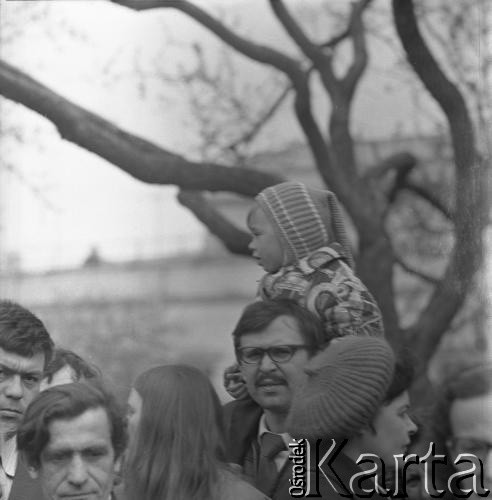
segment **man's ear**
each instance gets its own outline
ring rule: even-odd
[[[119,476],[121,475],[123,459],[123,453],[115,460],[114,467],[115,474]]]
[[[28,466],[27,469],[31,479],[38,479],[39,475],[39,470],[36,468],[32,466]]]

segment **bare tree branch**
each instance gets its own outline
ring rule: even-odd
[[[248,131],[240,137],[224,147],[228,149],[235,150],[239,145],[251,142],[276,113],[283,103],[293,88],[291,84],[288,84],[282,91],[273,102],[258,119]]]
[[[451,209],[444,204],[436,195],[429,190],[422,186],[420,186],[413,182],[405,179],[405,182],[401,184],[401,188],[409,191],[417,195],[426,201],[444,215],[448,220],[453,221],[455,217]]]
[[[180,203],[187,208],[206,226],[208,230],[220,240],[231,253],[250,256],[251,252],[248,247],[251,237],[248,233],[239,229],[210,204],[201,192],[194,191],[179,191],[177,198]]]
[[[280,22],[294,41],[313,64],[314,68],[318,70],[323,84],[331,97],[332,102],[338,102],[338,92],[340,91],[339,82],[333,71],[332,64],[332,56],[331,52],[327,54],[317,45],[311,42],[299,25],[294,19],[281,0],[270,0],[271,7]]]
[[[455,247],[443,278],[435,288],[430,300],[415,323],[407,331],[408,337],[412,338],[418,334],[418,351],[424,366],[428,363],[443,333],[463,303],[473,278],[482,261],[482,233],[485,223],[485,211],[484,173],[478,161],[475,149],[473,127],[463,98],[459,91],[445,75],[422,38],[415,16],[413,1],[392,0],[393,13],[397,31],[410,64],[432,96],[443,110],[449,124],[454,152],[456,171],[456,206],[461,208],[455,212]],[[470,224],[470,213],[475,220]]]
[[[326,41],[319,45],[322,47],[325,48],[332,49],[347,38],[349,36],[350,32],[350,26],[347,26],[345,29],[338,34],[332,37]]]
[[[207,28],[227,44],[242,54],[258,62],[268,64],[285,73],[290,79],[296,92],[296,97],[294,103],[296,116],[309,144],[319,170],[324,179],[333,189],[338,190],[342,203],[354,205],[357,196],[350,191],[353,186],[353,176],[349,176],[351,168],[353,170],[353,162],[349,158],[347,162],[347,169],[339,171],[334,164],[335,159],[313,115],[311,107],[311,97],[308,78],[310,71],[304,71],[299,62],[273,49],[257,44],[237,35],[226,27],[220,22],[200,8],[185,0],[110,0],[115,3],[136,10],[142,10],[162,8],[174,8],[185,13]]]
[[[349,30],[354,42],[354,49],[353,62],[341,83],[335,76],[332,69],[332,60],[331,56],[324,53],[319,46],[310,41],[302,29],[292,16],[285,6],[282,0],[270,0],[270,4],[277,17],[288,33],[301,49],[306,56],[312,61],[315,68],[319,71],[326,88],[330,93],[333,102],[339,102],[337,96],[341,88],[345,90],[347,101],[350,102],[357,83],[365,68],[367,63],[367,54],[363,32],[363,28],[361,19],[362,13],[371,0],[362,0],[353,6],[352,11],[351,18],[349,22]]]
[[[315,67],[326,65],[327,57],[320,48],[309,39],[300,26],[294,19],[286,7],[282,0],[270,0],[270,5],[277,18],[290,36],[306,56],[313,62]]]
[[[179,85],[179,88],[187,91],[192,114],[196,123],[200,137],[200,155],[203,160],[216,162],[218,158],[228,159],[223,161],[241,166],[248,156],[247,147],[270,121],[281,107],[293,87],[292,83],[281,74],[266,85],[256,85],[251,89],[247,82],[243,83],[231,58],[231,51],[223,49],[220,53],[220,59],[212,65],[206,57],[202,45],[195,42],[190,46],[196,58],[196,62],[192,70],[180,68],[177,75],[166,80]],[[271,90],[268,96],[263,90],[268,86]],[[276,92],[272,103],[268,102],[272,100],[271,91]],[[210,109],[216,110],[211,114]]]
[[[28,188],[39,201],[47,208],[51,211],[55,213],[59,213],[61,212],[60,208],[49,199],[46,195],[42,189],[31,182],[19,170],[9,163],[7,162],[2,165],[3,169],[4,168],[17,178],[20,183]]]
[[[349,196],[349,184],[348,179],[342,180],[341,174],[336,171],[334,164],[334,158],[331,153],[312,112],[308,77],[310,72],[303,71],[299,62],[275,50],[252,42],[237,35],[200,8],[185,0],[110,0],[115,3],[132,9],[139,10],[162,8],[174,8],[187,14],[212,32],[227,44],[242,54],[258,62],[268,64],[283,72],[290,78],[296,91],[296,96],[294,105],[296,116],[308,141],[321,174],[327,179],[330,185],[340,189],[342,201]]]
[[[378,181],[378,191],[381,191],[387,199],[387,206],[385,207],[383,219],[385,219],[389,213],[392,205],[401,189],[403,189],[406,178],[411,174],[417,164],[417,160],[414,155],[407,152],[403,152],[391,155],[378,164],[370,168],[362,177],[362,182],[366,182],[375,179]]]
[[[302,87],[296,87],[296,95],[294,105],[296,116],[308,142],[314,157],[317,166],[320,173],[327,185],[338,192],[342,203],[346,203],[350,197],[348,182],[344,177],[344,172],[339,170],[336,164],[336,160],[329,144],[324,138],[318,125],[313,115],[311,105],[311,96],[307,75]]]
[[[249,196],[253,196],[265,187],[280,182],[279,177],[252,169],[228,167],[211,163],[195,163],[157,146],[150,142],[122,130],[106,120],[72,103],[0,59],[0,94],[44,116],[54,124],[63,138],[80,146],[96,154],[117,166],[135,178],[151,184],[174,184],[185,189],[201,189],[213,191],[230,191]]]
[[[173,8],[186,14],[208,29],[223,41],[240,53],[249,58],[260,63],[271,65],[289,76],[294,83],[300,79],[303,73],[299,62],[292,58],[278,51],[266,46],[258,44],[238,35],[228,28],[218,20],[199,7],[186,0],[110,0],[114,3],[137,11],[141,11],[162,8]]]
[[[371,0],[362,0],[352,6],[351,16],[349,21],[350,33],[353,45],[353,60],[344,77],[340,80],[334,75],[330,64],[325,65],[324,71],[320,69],[320,75],[324,85],[331,98],[332,102],[337,104],[333,106],[329,122],[329,128],[333,149],[347,180],[352,179],[357,178],[358,174],[356,164],[353,139],[350,129],[350,111],[356,87],[367,65],[367,53],[364,34],[364,27],[361,16]]]
[[[319,46],[332,49],[337,45],[347,38],[351,33],[352,27],[352,23],[356,16],[355,15],[357,10],[364,10],[368,3],[372,0],[363,0],[354,5],[351,14],[351,18],[347,27],[338,34],[332,37]]]
[[[368,180],[372,178],[382,178],[393,171],[396,172],[394,179],[387,195],[388,200],[390,204],[394,202],[399,192],[403,190],[410,191],[426,201],[445,216],[448,220],[452,221],[454,217],[452,210],[448,207],[430,190],[408,179],[409,176],[417,164],[417,160],[415,156],[406,152],[398,153],[387,158],[377,165],[370,168],[367,173],[362,178]]]
[[[357,85],[367,65],[368,58],[364,26],[362,20],[362,16],[365,10],[369,5],[372,0],[363,0],[353,5],[349,25],[349,29],[353,44],[353,59],[351,64],[341,82],[342,86],[346,91],[349,101],[351,102]]]
[[[417,163],[417,159],[413,154],[406,152],[401,152],[389,156],[382,161],[368,169],[366,173],[362,177],[362,181],[368,180],[371,178],[380,178],[393,171],[397,171],[397,175],[402,171],[406,176],[413,170]]]
[[[343,161],[343,169],[346,173],[346,177],[353,179],[358,175],[354,150],[353,138],[350,129],[350,111],[356,87],[367,65],[367,54],[362,15],[371,0],[362,0],[352,6],[351,17],[349,23],[351,37],[353,45],[353,59],[344,77],[340,80],[327,73],[321,75],[326,88],[332,98],[332,102],[336,104],[333,108],[329,121],[329,128],[334,150],[339,161]]]
[[[430,275],[413,267],[409,264],[403,260],[402,256],[395,255],[395,260],[402,269],[408,273],[414,275],[427,282],[434,285],[439,282],[439,278]]]

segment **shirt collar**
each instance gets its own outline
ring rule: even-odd
[[[6,474],[12,478],[15,474],[17,465],[18,454],[16,437],[15,436],[10,439],[4,442],[0,453],[2,466]]]
[[[273,433],[268,428],[266,424],[266,418],[264,412],[261,417],[259,422],[258,435],[258,442],[260,442],[262,435],[268,432]],[[285,444],[287,450],[289,449],[289,445],[293,440],[293,438],[287,433],[274,433],[277,434],[281,437]]]

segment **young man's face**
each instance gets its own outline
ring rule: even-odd
[[[372,424],[372,429],[365,429],[362,434],[361,440],[361,452],[366,453],[373,453],[377,455],[382,459],[386,466],[391,467],[395,462],[393,455],[406,453],[410,444],[412,434],[416,433],[417,427],[409,415],[410,404],[408,391],[405,391],[389,403],[382,406],[379,410]]]
[[[27,407],[39,391],[42,378],[45,361],[45,357],[44,353],[37,353],[30,357],[26,357],[5,350],[0,347],[0,434],[10,437],[15,434]]]
[[[72,419],[61,419],[52,421],[49,425],[49,431],[50,439],[41,453],[39,469],[31,472],[31,476],[40,478],[44,495],[47,500],[60,500],[64,499],[83,500],[108,500],[114,484],[114,480],[119,461],[115,459],[115,455],[111,440],[111,428],[109,419],[105,409],[101,407],[87,410],[79,416]]]
[[[267,354],[256,364],[240,363],[241,372],[245,380],[248,391],[251,397],[265,410],[283,414],[289,411],[293,394],[297,387],[304,382],[307,376],[304,369],[309,357],[307,349],[299,347],[290,360],[282,363],[276,363],[269,358]],[[287,316],[278,316],[263,332],[244,334],[240,339],[240,347],[252,347],[267,348],[272,346],[287,345],[305,346],[305,342],[294,318]]]
[[[259,206],[255,206],[250,212],[247,219],[248,228],[252,234],[252,239],[248,247],[252,252],[254,257],[265,271],[273,273],[277,271],[282,267],[284,258],[284,253],[279,240],[271,224],[263,210]]]

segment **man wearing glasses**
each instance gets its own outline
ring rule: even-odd
[[[17,304],[7,301],[0,301],[0,455],[1,459],[0,470],[0,499],[5,500],[41,500],[42,496],[39,490],[39,484],[31,479],[24,464],[18,457],[16,442],[17,431],[27,407],[39,391],[44,370],[52,355],[53,343],[43,324],[34,314]]]
[[[243,472],[255,486],[274,500],[291,498],[288,491],[291,474],[288,445],[293,440],[285,431],[285,424],[295,390],[306,378],[304,367],[309,359],[319,351],[326,339],[320,320],[306,309],[289,300],[256,301],[245,308],[232,334],[236,355],[245,384],[251,399],[234,401],[225,406],[225,414],[229,441],[228,446],[229,461],[242,466]]]

